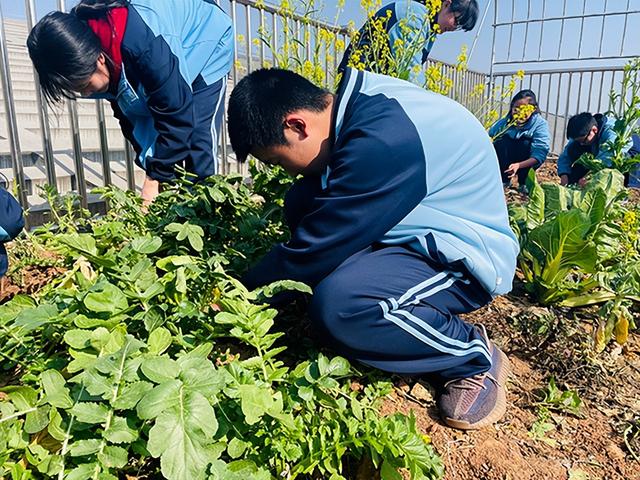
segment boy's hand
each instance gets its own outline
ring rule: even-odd
[[[159,182],[147,176],[145,179],[142,189],[141,196],[143,200],[143,209],[145,212],[148,207],[158,195],[160,186]]]

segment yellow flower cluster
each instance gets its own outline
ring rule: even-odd
[[[637,213],[632,210],[628,210],[630,211],[625,212],[623,219],[620,226],[621,230],[625,233],[632,248],[636,245],[640,237],[639,230],[640,232],[640,219]]]
[[[517,107],[515,112],[512,116],[513,121],[517,124],[521,124],[526,122],[529,119],[536,109],[535,105],[525,104]]]
[[[456,69],[458,71],[466,71],[468,68],[468,49],[467,45],[463,45],[461,49],[461,51],[457,58]]]
[[[488,129],[498,120],[499,116],[499,114],[497,110],[493,109],[491,109],[487,114],[483,123],[484,127]]]
[[[441,66],[431,65],[426,69],[426,86],[428,90],[444,95],[448,94],[453,86],[453,80],[443,74]]]

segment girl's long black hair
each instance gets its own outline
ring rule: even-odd
[[[83,0],[68,13],[58,11],[47,14],[35,25],[28,36],[27,43],[30,57],[38,74],[39,83],[48,102],[55,103],[64,98],[75,98],[74,89],[88,80],[95,71],[99,55],[103,53],[99,38],[88,25],[87,20],[105,17],[110,9],[128,5],[128,0]]]
[[[515,94],[511,101],[509,111],[509,117],[511,117],[511,113],[513,109],[516,102],[523,99],[528,99],[528,104],[533,105],[535,109],[534,113],[540,113],[539,107],[535,93],[529,89],[524,89]]]

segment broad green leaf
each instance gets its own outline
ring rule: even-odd
[[[73,402],[69,394],[69,390],[66,386],[66,382],[63,376],[56,370],[47,370],[41,374],[42,385],[46,396],[45,399],[52,406],[64,409],[68,409],[73,406]]]
[[[158,237],[154,236],[152,237],[140,237],[136,238],[131,241],[131,246],[133,250],[139,253],[144,254],[152,254],[158,251],[162,245],[162,239]]]
[[[50,406],[40,406],[35,411],[29,412],[26,416],[24,426],[25,432],[30,434],[34,434],[39,432],[45,429],[49,423],[49,418]]]
[[[155,355],[160,355],[171,345],[172,341],[172,335],[167,329],[163,328],[157,328],[150,333],[148,343],[149,353]]]
[[[93,312],[114,314],[128,308],[128,303],[126,297],[120,289],[112,284],[106,282],[96,286],[96,289],[86,295],[83,301],[84,304],[87,309]]]
[[[35,300],[27,295],[19,294],[14,297],[6,303],[0,306],[0,324],[5,324],[8,322],[13,321],[22,310],[35,308],[36,304]]]
[[[153,384],[145,381],[139,381],[125,385],[122,389],[121,389],[117,398],[112,404],[112,407],[117,410],[125,410],[134,409],[145,394],[153,388]]]
[[[18,331],[22,334],[32,331],[46,324],[56,321],[59,313],[57,308],[53,305],[48,304],[44,304],[32,309],[26,309],[21,311],[15,319],[15,325],[22,328]]]
[[[86,463],[78,466],[65,476],[64,475],[65,480],[86,480],[91,478],[98,464],[96,463]]]
[[[66,425],[63,425],[62,418],[57,409],[53,408],[50,411],[50,419],[48,427],[48,433],[55,439],[63,443],[67,435],[66,429]]]
[[[92,402],[81,402],[73,406],[70,412],[80,422],[91,424],[101,424],[105,422],[109,414],[109,409],[106,405]]]
[[[138,439],[139,434],[139,430],[135,427],[135,423],[131,420],[125,417],[116,416],[113,417],[108,429],[103,433],[103,437],[110,442],[116,444],[128,444],[133,442]]]
[[[99,439],[88,439],[86,440],[79,440],[74,442],[70,447],[69,454],[74,457],[90,455],[98,452],[103,442]]]
[[[0,391],[6,393],[13,404],[20,411],[26,411],[32,408],[36,405],[38,398],[38,394],[33,388],[25,386],[11,386],[0,389]]]
[[[528,229],[530,230],[542,224],[545,219],[545,192],[536,179],[535,171],[531,168],[527,180],[527,189],[529,193],[529,200],[526,206],[526,224]]]
[[[226,383],[224,375],[216,369],[210,361],[197,358],[187,358],[183,357],[178,360],[181,371],[180,378],[187,389],[199,392],[207,397],[212,397],[218,394],[224,387]]]
[[[160,414],[150,431],[147,447],[152,456],[156,458],[160,457],[162,473],[169,480],[193,480],[205,478],[205,466],[214,460],[211,453],[207,446],[213,443],[213,436],[217,430],[217,423],[213,409],[205,397],[196,392],[181,393],[181,401],[172,408]]]
[[[86,254],[88,256],[97,256],[98,252],[95,239],[91,234],[69,234],[67,235],[59,235],[55,238],[58,242],[78,252]]]
[[[139,418],[144,419],[151,419],[156,417],[161,414],[164,410],[174,407],[180,400],[181,396],[182,382],[178,380],[169,380],[155,387],[144,395],[136,407]]]
[[[239,459],[242,455],[251,444],[247,442],[241,440],[236,437],[232,438],[227,447],[227,452],[229,456],[233,459]]]
[[[265,298],[270,298],[274,296],[279,293],[287,291],[295,291],[308,294],[312,294],[312,289],[304,283],[288,280],[280,280],[272,283],[257,290],[257,294]]]
[[[98,453],[98,457],[97,457],[101,464],[109,468],[122,468],[127,464],[128,460],[128,452],[124,448],[117,446],[105,446],[102,452]]]
[[[250,425],[256,424],[262,417],[273,406],[273,393],[268,389],[261,388],[254,384],[249,384],[245,385],[239,385],[238,388],[240,394],[241,406],[242,411],[245,416],[245,421]]]
[[[191,265],[197,263],[195,257],[189,256],[184,255],[182,256],[172,256],[166,257],[161,259],[156,262],[156,266],[160,269],[166,271],[174,269],[170,267],[177,267],[187,265]]]
[[[348,374],[351,370],[349,362],[345,358],[341,357],[333,357],[330,362],[327,369],[326,374],[334,376],[343,376]]]
[[[178,375],[180,371],[178,363],[167,356],[155,356],[153,357],[145,358],[141,365],[141,370],[148,379],[159,384],[169,380],[175,379]]]
[[[165,313],[159,305],[155,305],[147,311],[145,313],[143,319],[145,327],[148,332],[152,332],[157,328],[162,326],[165,322]]]
[[[545,219],[549,220],[559,212],[568,210],[570,206],[570,195],[567,188],[555,183],[545,183],[540,185],[544,192],[544,211]]]
[[[610,203],[615,198],[625,189],[624,184],[624,178],[623,174],[616,170],[610,169],[604,169],[592,175],[585,189],[586,192],[593,190],[599,189],[606,193],[607,197],[606,204]]]
[[[403,478],[401,474],[399,473],[397,468],[393,466],[388,462],[384,461],[382,465],[380,472],[380,476],[381,480],[402,480]]]
[[[74,329],[67,331],[64,335],[64,339],[66,343],[74,349],[81,350],[90,346],[91,335],[91,331],[86,330],[82,329]]]
[[[259,468],[253,462],[246,460],[236,461],[226,464],[221,460],[215,460],[212,464],[210,480],[271,480],[273,478],[269,472],[263,468]]]

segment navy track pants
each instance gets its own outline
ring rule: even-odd
[[[456,315],[476,310],[491,301],[490,295],[471,277],[461,272],[448,270],[427,261],[424,256],[404,246],[373,246],[357,253],[346,260],[316,286],[310,306],[310,315],[314,327],[322,340],[340,354],[385,371],[410,375],[435,374],[446,380],[467,377],[487,371],[491,365],[491,357],[486,342],[476,327],[465,322]]]

